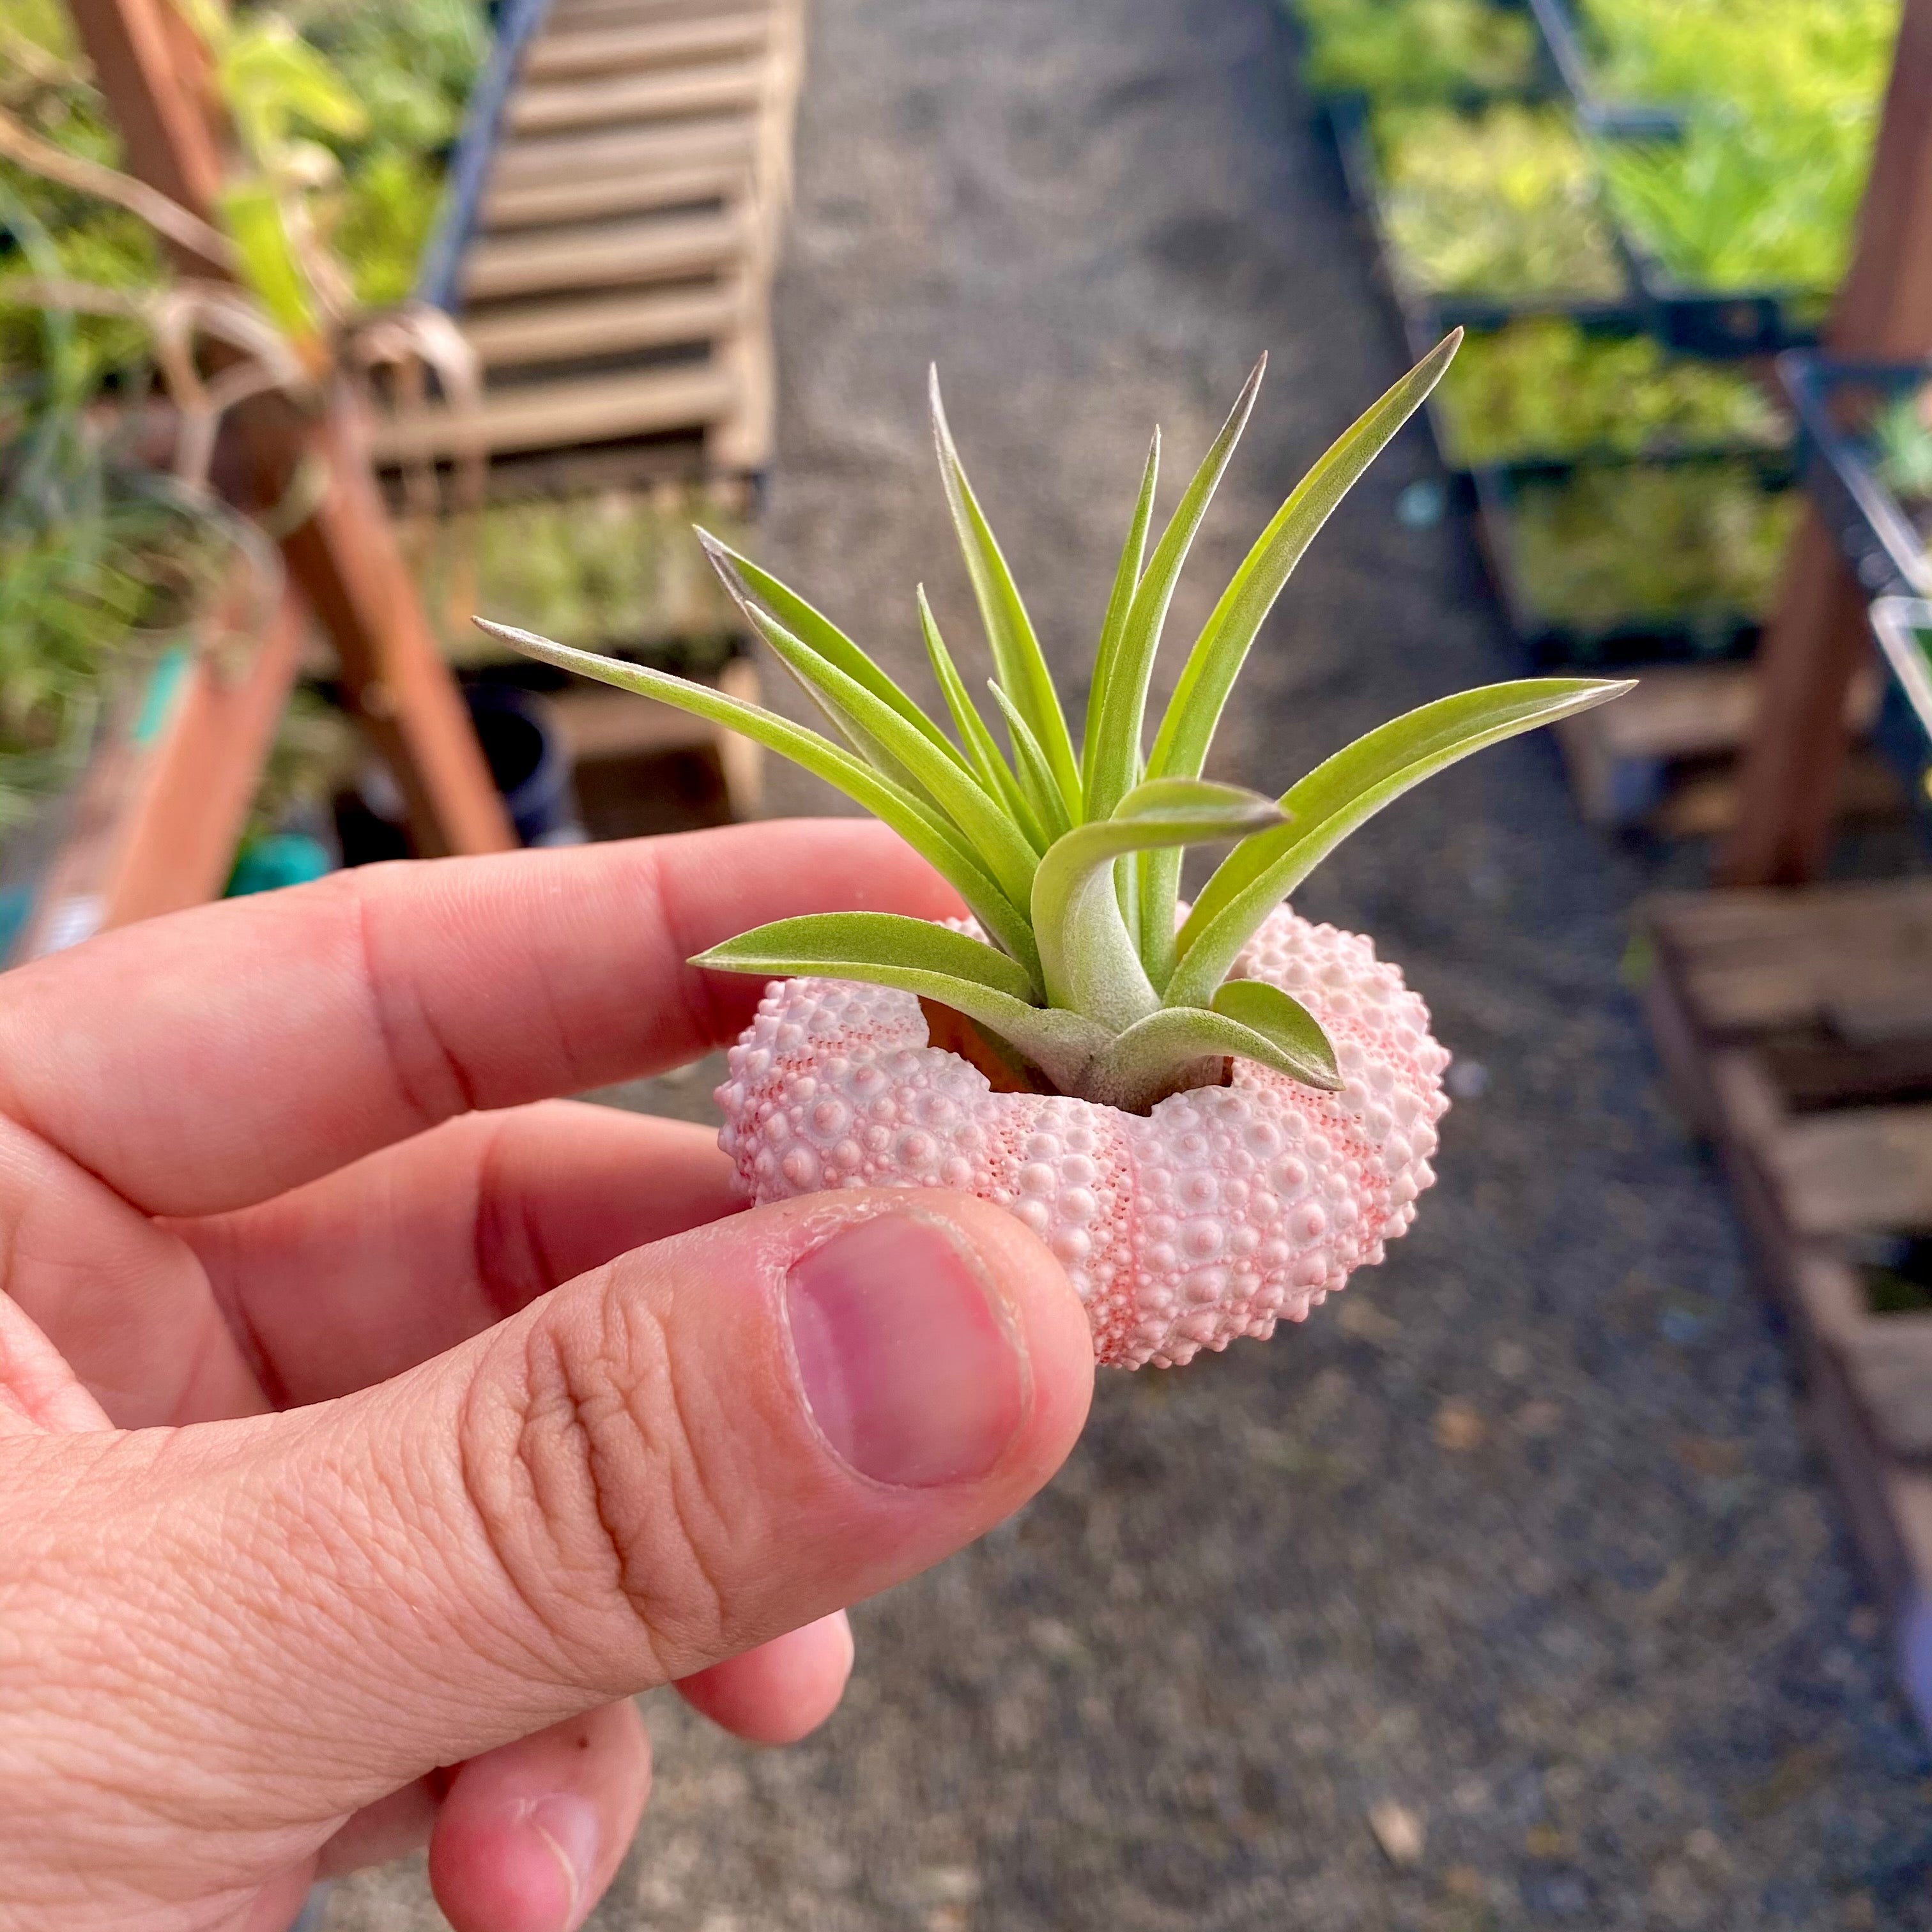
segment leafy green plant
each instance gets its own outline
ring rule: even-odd
[[[1525,88],[1535,74],[1536,49],[1533,25],[1527,12],[1476,0],[1292,0],[1309,36],[1306,75],[1315,86],[1337,92],[1363,91],[1376,99],[1426,100]]]
[[[356,298],[366,307],[380,307],[405,299],[415,283],[418,262],[441,206],[444,158],[459,131],[468,98],[487,56],[489,42],[485,12],[478,0],[397,0],[397,4],[372,8],[357,0],[293,0],[287,16],[303,39],[326,59],[364,110],[364,126],[354,138],[323,137],[342,166],[332,228],[333,245],[352,273]]]
[[[1301,555],[1347,489],[1428,393],[1457,345],[1453,335],[1376,403],[1298,484],[1241,564],[1192,646],[1150,747],[1144,729],[1153,670],[1176,579],[1254,402],[1258,368],[1148,556],[1160,441],[1150,450],[1100,634],[1084,728],[1076,740],[1019,592],[961,462],[933,386],[934,424],[943,480],[997,674],[988,687],[1008,734],[1006,752],[970,696],[922,591],[917,602],[924,639],[957,738],[949,736],[832,621],[747,558],[713,540],[708,545],[745,615],[817,704],[843,743],[717,692],[490,622],[485,630],[535,657],[729,725],[822,776],[895,828],[957,888],[987,938],[886,914],[850,914],[782,921],[704,954],[704,965],[756,974],[824,974],[910,991],[950,1008],[1004,1043],[1059,1091],[1138,1112],[1237,1055],[1322,1088],[1340,1084],[1334,1051],[1308,1010],[1275,986],[1228,977],[1247,940],[1320,860],[1370,815],[1432,773],[1476,748],[1609,698],[1623,687],[1585,679],[1528,680],[1444,698],[1370,733],[1274,800],[1202,777],[1218,721],[1256,634]],[[1177,916],[1181,848],[1229,838],[1238,840],[1183,921]]]
[[[1584,16],[1594,46],[1596,82],[1611,98],[1702,103],[1760,120],[1783,117],[1868,118],[1882,92],[1900,20],[1900,0],[1584,0]]]
[[[1474,116],[1441,109],[1378,109],[1372,129],[1382,173],[1381,218],[1402,267],[1418,286],[1432,291],[1476,291],[1503,298],[1616,298],[1627,287],[1610,232],[1599,209],[1589,157],[1568,120],[1555,112],[1504,104]]]
[[[1916,503],[1932,498],[1932,385],[1894,399],[1876,412],[1870,425],[1870,438],[1880,477],[1899,497]]]
[[[1649,337],[1592,334],[1567,317],[1528,317],[1468,339],[1436,392],[1456,461],[1470,466],[1605,453],[1630,456],[1724,443],[1780,447],[1790,437],[1789,420],[1760,384],[1732,368],[1670,355]]]
[[[691,527],[694,514],[735,541],[736,518],[699,493],[671,489],[650,496],[615,491],[592,496],[494,504],[477,513],[470,528],[449,523],[437,530],[418,573],[426,608],[442,618],[452,656],[476,656],[469,615],[478,606],[515,610],[547,634],[577,648],[632,650],[664,644],[674,636],[715,638],[722,644],[741,630],[742,621]]]
[[[1560,482],[1525,482],[1516,495],[1511,524],[1514,568],[1525,598],[1543,618],[1583,628],[1602,628],[1627,619],[1676,619],[1718,610],[1762,615],[1801,508],[1798,492],[1768,488],[1748,464],[1688,463],[1665,466],[1620,465],[1582,471]]]
[[[1869,166],[1872,129],[1868,122],[1812,118],[1739,122],[1700,113],[1678,142],[1604,145],[1600,157],[1607,190],[1618,214],[1634,237],[1681,283],[1720,290],[1759,288],[1827,292],[1835,287],[1846,265],[1858,206]]]

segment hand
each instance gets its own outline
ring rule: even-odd
[[[732,1731],[774,1742],[802,1735],[836,1704],[851,1658],[842,1606],[914,1574],[987,1529],[1044,1483],[1079,1432],[1091,1384],[1088,1326],[1058,1264],[1016,1220],[964,1196],[856,1191],[739,1214],[727,1164],[701,1130],[542,1098],[682,1063],[736,1032],[758,986],[687,969],[686,956],[761,920],[869,904],[937,916],[955,910],[942,886],[881,827],[842,821],[766,825],[632,844],[376,869],[131,928],[0,980],[0,1927],[44,1932],[280,1932],[314,1877],[429,1841],[431,1882],[458,1932],[562,1932],[579,1924],[611,1877],[644,1802],[648,1748],[628,1694],[668,1682]]]

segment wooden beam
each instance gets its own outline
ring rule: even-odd
[[[356,404],[348,388],[335,385],[320,421],[305,422],[283,398],[262,396],[236,412],[270,502],[281,499],[305,466],[323,477],[315,510],[281,542],[289,571],[329,634],[365,728],[391,766],[409,806],[412,840],[423,856],[508,849],[516,842],[452,676],[441,657],[374,483]],[[128,169],[207,220],[213,219],[224,176],[220,122],[200,46],[165,0],[70,0],[75,22],[124,146]]]
[[[1758,723],[1744,758],[1740,816],[1716,866],[1719,880],[1730,885],[1792,884],[1815,877],[1822,864],[1849,740],[1844,722],[1847,689],[1871,651],[1864,597],[1816,509],[1808,510],[1786,561],[1780,602],[1760,649],[1762,696]],[[1853,260],[1826,333],[1834,354],[1867,360],[1915,360],[1932,355],[1932,0],[1906,0]]]

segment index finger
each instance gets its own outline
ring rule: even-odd
[[[203,1216],[261,1201],[460,1113],[566,1094],[685,1062],[734,1035],[761,992],[758,982],[694,970],[689,956],[757,924],[808,911],[880,908],[938,918],[959,910],[951,890],[887,829],[866,820],[776,821],[626,843],[364,868],[316,884],[154,920],[0,977],[0,1108],[149,1213]]]

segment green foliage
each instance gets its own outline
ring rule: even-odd
[[[1597,47],[1598,84],[1609,97],[1683,104],[1689,111],[1683,142],[1604,151],[1607,184],[1621,218],[1681,280],[1721,290],[1760,286],[1829,291],[1843,274],[1898,27],[1900,0],[1588,0],[1587,20]]]
[[[1252,401],[1256,374],[1143,568],[1154,464],[1149,461],[1102,634],[1100,718],[1089,721],[1077,770],[1063,775],[1048,733],[1072,749],[1058,699],[1002,554],[969,486],[933,389],[934,430],[956,532],[981,614],[1013,758],[1002,754],[919,598],[928,650],[962,744],[956,747],[827,616],[722,544],[710,545],[723,580],[754,625],[851,748],[724,694],[478,619],[482,629],[531,656],[733,727],[821,776],[892,826],[953,884],[993,943],[989,946],[869,914],[837,915],[763,928],[702,956],[700,964],[764,975],[827,972],[910,991],[952,1007],[1009,1044],[1062,1090],[1142,1110],[1232,1053],[1324,1087],[1335,1084],[1334,1056],[1312,1018],[1285,994],[1225,984],[1238,953],[1286,892],[1354,826],[1424,777],[1485,745],[1616,694],[1624,686],[1586,680],[1542,680],[1465,694],[1392,722],[1329,760],[1276,802],[1199,776],[1233,677],[1297,560],[1348,485],[1423,400],[1455,350],[1453,336],[1382,398],[1327,452],[1259,538],[1200,635],[1150,754],[1143,754],[1144,695],[1174,575]],[[1175,945],[1175,873],[1153,863],[1190,844],[1236,838]]]
[[[1856,213],[1869,166],[1874,130],[1868,122],[1801,118],[1742,122],[1699,113],[1679,141],[1637,144],[1605,143],[1600,155],[1607,192],[1627,228],[1681,283],[1720,290],[1766,289],[1828,292],[1835,287],[1847,263]]]
[[[1596,79],[1606,96],[1619,100],[1701,102],[1761,120],[1785,116],[1868,118],[1884,88],[1900,18],[1900,0],[1583,0],[1586,20],[1597,48]]]
[[[1521,486],[1513,520],[1515,566],[1528,602],[1544,617],[1586,628],[1604,626],[1630,615],[1672,620],[1720,610],[1760,616],[1766,608],[1783,554],[1801,509],[1797,491],[1768,490],[1746,464],[1688,464],[1664,466],[1618,466],[1582,472],[1560,482],[1528,482]]]
[[[1626,292],[1625,278],[1598,202],[1590,158],[1566,118],[1556,112],[1505,104],[1472,116],[1440,108],[1378,110],[1372,126],[1382,177],[1382,218],[1402,266],[1419,286],[1436,292],[1471,291],[1505,298],[1618,298]]]
[[[1292,0],[1309,34],[1308,78],[1318,88],[1338,92],[1364,92],[1378,99],[1438,100],[1460,94],[1510,91],[1528,86],[1536,70],[1534,26],[1527,11],[1504,8],[1481,0]]]
[[[358,302],[374,308],[399,302],[409,294],[442,202],[444,158],[460,129],[468,98],[488,54],[490,36],[482,0],[398,0],[398,4],[371,6],[364,0],[294,0],[287,15],[305,41],[324,56],[364,111],[366,124],[358,136],[328,141],[343,167],[334,219],[333,242],[350,273]]]
[[[0,280],[28,274],[52,274],[116,289],[152,289],[165,278],[160,254],[149,229],[135,216],[0,159]],[[118,164],[118,143],[77,58],[65,11],[55,0],[0,0],[0,107],[34,134],[83,159],[110,166]],[[122,318],[89,316],[73,319],[73,342],[94,374],[139,368],[146,360],[146,336],[142,325]],[[10,384],[36,374],[43,368],[44,337],[39,316],[29,308],[0,301],[0,384]],[[36,224],[46,250],[30,266],[18,230],[22,219]]]
[[[694,491],[670,490],[652,496],[615,491],[593,496],[495,503],[470,517],[440,522],[427,532],[430,546],[417,571],[424,602],[457,661],[478,656],[470,615],[478,606],[516,611],[548,634],[581,649],[663,652],[678,639],[712,640],[720,652],[742,626],[736,608],[718,580],[690,524],[697,516],[730,533],[734,520],[724,506]]]
[[[1874,415],[1870,428],[1871,441],[1880,478],[1899,497],[1916,503],[1932,497],[1932,386],[1894,399]]]
[[[1601,452],[1630,456],[1725,443],[1781,447],[1790,438],[1789,420],[1760,382],[1731,368],[1670,355],[1649,337],[1594,335],[1565,317],[1530,317],[1468,340],[1436,394],[1456,460],[1471,467]]]

